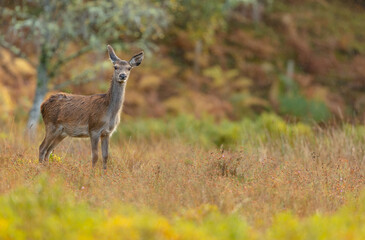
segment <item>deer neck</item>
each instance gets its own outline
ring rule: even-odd
[[[108,91],[107,96],[109,101],[108,112],[108,116],[112,119],[119,115],[122,109],[123,105],[125,92],[126,82],[122,83],[117,82],[114,76],[111,82],[111,85]]]

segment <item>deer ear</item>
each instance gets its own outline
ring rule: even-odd
[[[144,57],[144,53],[143,51],[133,56],[129,62],[129,64],[133,67],[139,66],[141,63]]]
[[[109,55],[110,60],[114,63],[118,60],[120,59],[116,56],[116,55],[113,49],[109,44],[107,47]]]

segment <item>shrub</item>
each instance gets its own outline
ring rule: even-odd
[[[287,139],[292,142],[299,137],[313,137],[313,131],[309,125],[302,123],[288,123],[278,116],[274,114],[263,114],[255,119],[247,119],[237,122],[226,120],[216,123],[212,118],[207,116],[201,119],[197,119],[189,115],[181,115],[177,117],[164,119],[140,119],[124,121],[123,126],[119,130],[115,137],[120,140],[127,139],[143,139],[149,141],[154,141],[163,138],[179,138],[190,143],[202,145],[206,147],[214,146],[235,147],[249,141],[253,143],[265,142],[276,139]]]

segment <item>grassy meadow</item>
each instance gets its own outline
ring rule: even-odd
[[[364,127],[346,124],[328,127],[310,126],[303,123],[286,123],[279,117],[273,114],[241,122],[223,122],[210,130],[209,125],[210,119],[197,120],[189,117],[180,117],[163,120],[156,119],[124,120],[112,140],[111,155],[106,172],[102,171],[100,157],[96,169],[91,168],[91,152],[88,139],[66,139],[57,147],[48,164],[38,165],[38,146],[43,136],[43,128],[39,129],[37,139],[31,141],[25,137],[22,124],[6,123],[1,127],[0,142],[1,155],[0,168],[0,239],[54,239],[335,239],[364,239],[365,208],[362,190],[365,183],[364,146]]]

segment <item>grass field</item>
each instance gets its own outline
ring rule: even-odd
[[[180,132],[171,133],[167,128],[159,134],[132,136],[153,131],[148,129],[140,130],[138,126],[155,126],[162,123],[146,124],[136,121],[125,121],[119,126],[120,131],[112,140],[108,170],[103,173],[100,161],[95,169],[91,168],[91,152],[88,139],[66,139],[57,148],[49,163],[42,166],[37,162],[38,146],[43,136],[43,128],[36,140],[30,141],[23,136],[22,124],[6,123],[0,130],[0,239],[177,239],[365,239],[365,200],[361,193],[365,184],[364,143],[364,127],[345,124],[335,127],[322,128],[276,122],[282,120],[273,117],[273,124],[261,124],[267,120],[252,121],[246,135],[232,136],[226,133],[230,128],[237,129],[245,128],[245,124],[220,125],[213,132],[223,133],[223,146],[218,147],[216,142],[207,142],[212,133],[190,124]],[[173,119],[164,127],[174,126]]]

